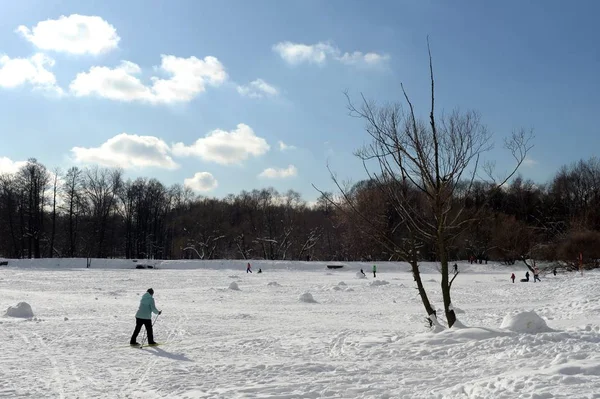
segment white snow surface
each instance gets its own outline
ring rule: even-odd
[[[23,318],[33,318],[34,316],[33,311],[30,305],[26,302],[20,302],[14,306],[9,306],[6,312],[6,316],[12,317]]]
[[[0,398],[466,398],[598,398],[600,390],[600,271],[545,276],[540,283],[510,283],[509,274],[524,275],[525,266],[475,265],[459,262],[460,274],[453,283],[452,300],[460,321],[451,329],[439,328],[435,334],[426,328],[425,311],[417,295],[409,266],[402,263],[378,263],[378,276],[390,284],[371,288],[372,278],[356,279],[356,272],[367,263],[345,263],[345,268],[331,272],[324,262],[283,262],[251,261],[253,268],[262,267],[264,274],[246,274],[244,261],[152,261],[157,268],[136,270],[132,261],[94,259],[89,270],[84,259],[10,260],[9,266],[0,268],[0,310],[24,301],[35,306],[35,320],[0,316]],[[141,294],[152,286],[157,307],[163,311],[154,327],[156,340],[165,345],[141,349],[128,347]],[[436,264],[423,264],[424,282],[435,310],[443,307]],[[535,313],[549,329],[532,334],[515,327],[536,320]],[[318,306],[310,306],[298,300],[306,292],[318,299]],[[226,290],[235,273],[243,291]],[[445,325],[444,313],[436,312],[441,325]],[[331,290],[343,280],[345,290]]]

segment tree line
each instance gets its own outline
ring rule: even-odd
[[[197,196],[189,189],[178,184],[168,187],[153,178],[124,179],[122,170],[96,167],[84,168],[73,167],[64,173],[49,170],[35,159],[31,159],[17,173],[0,175],[0,256],[12,258],[70,257],[104,257],[146,259],[246,259],[347,261],[354,260],[398,260],[403,258],[377,237],[399,241],[406,240],[408,231],[400,222],[396,206],[382,190],[382,186],[391,183],[373,178],[355,183],[346,194],[368,219],[369,224],[344,211],[349,205],[339,194],[323,193],[317,203],[309,206],[296,191],[280,193],[271,188],[241,192],[221,199]],[[600,159],[590,158],[561,168],[549,182],[542,185],[518,176],[498,191],[493,184],[475,181],[465,198],[464,218],[470,220],[468,226],[457,234],[447,248],[449,259],[489,259],[512,263],[524,257],[575,262],[581,251],[589,264],[600,258]],[[418,259],[437,260],[436,249],[424,241],[419,244]],[[415,191],[412,197],[415,205],[421,201]]]

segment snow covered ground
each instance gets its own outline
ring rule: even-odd
[[[426,331],[424,312],[406,264],[378,263],[378,280],[389,284],[374,284],[369,264],[347,263],[343,270],[327,270],[324,263],[252,262],[254,274],[245,274],[245,261],[157,262],[155,270],[135,270],[131,261],[94,261],[89,270],[81,260],[12,260],[0,269],[0,314],[22,302],[30,304],[35,318],[0,317],[0,397],[101,398],[600,398],[600,273],[543,275],[541,283],[511,283],[509,277],[512,270],[522,279],[525,266],[474,265],[458,264],[462,271],[453,285],[453,299],[462,327],[435,333]],[[156,340],[166,345],[144,349],[128,347],[140,296],[152,286],[158,308],[164,311],[155,324]],[[434,265],[424,265],[424,281],[434,303],[441,309],[440,277]],[[363,266],[369,278],[360,280],[355,273]],[[234,281],[239,290],[229,288]]]

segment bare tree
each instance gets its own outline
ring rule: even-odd
[[[57,203],[57,194],[59,187],[59,180],[61,172],[57,166],[53,171],[52,200],[52,228],[51,235],[49,252],[48,253],[50,258],[52,258],[55,250],[56,223],[56,217],[57,211],[56,213]]]
[[[67,213],[68,225],[68,243],[67,254],[72,257],[77,255],[77,248],[79,225],[79,220],[82,210],[84,204],[82,190],[83,179],[81,170],[76,167],[70,167],[65,176],[65,182],[62,188],[62,200],[64,209]]]
[[[410,241],[434,244],[437,259],[441,265],[441,287],[446,318],[450,328],[456,322],[456,316],[452,306],[450,291],[456,274],[450,280],[448,251],[453,240],[477,216],[465,217],[465,201],[481,171],[485,171],[490,182],[496,189],[505,184],[516,172],[531,148],[532,134],[520,129],[504,142],[516,162],[514,169],[498,182],[494,179],[491,164],[480,167],[482,155],[492,148],[491,135],[481,122],[479,114],[473,111],[463,112],[455,111],[437,116],[435,108],[435,90],[432,58],[428,40],[430,83],[430,101],[429,120],[425,122],[417,118],[415,108],[402,84],[401,87],[407,110],[400,104],[381,106],[362,97],[361,105],[357,106],[348,98],[348,107],[351,115],[363,119],[366,123],[366,130],[373,142],[355,153],[362,160],[366,171],[384,192],[404,226],[409,230]],[[401,251],[406,260],[416,262],[413,252]],[[420,280],[418,267],[412,265],[416,281]],[[427,299],[423,289],[419,285],[422,300]],[[430,309],[426,309],[431,317]]]

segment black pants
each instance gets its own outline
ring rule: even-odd
[[[136,326],[130,341],[131,344],[135,344],[137,337],[141,330],[142,325],[145,326],[148,338],[148,343],[150,344],[154,343],[152,323],[152,319],[144,319],[136,318]]]

